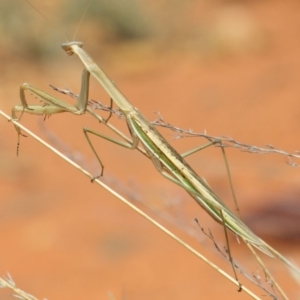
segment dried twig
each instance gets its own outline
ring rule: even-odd
[[[272,291],[267,289],[263,284],[261,280],[261,277],[252,273],[252,275],[248,274],[235,260],[233,260],[234,266],[239,272],[242,275],[257,286],[266,292],[272,299],[276,300],[279,298],[276,296],[276,292],[274,289],[273,283],[269,278],[265,272],[263,269],[265,276],[265,283],[269,285],[271,287]],[[222,250],[216,241],[211,231],[206,232],[205,230],[200,224],[197,218],[194,218],[195,221],[204,235],[210,239],[214,245],[215,248],[222,256],[224,258],[230,263],[230,259],[228,253],[228,249],[224,246],[224,251]]]
[[[282,155],[287,157],[287,164],[293,167],[297,167],[300,165],[291,159],[300,159],[300,151],[297,150],[292,153],[279,149],[274,146],[270,144],[265,144],[264,147],[261,147],[240,142],[228,136],[215,136],[209,135],[205,132],[195,132],[191,129],[182,129],[178,127],[172,125],[166,122],[160,113],[157,113],[158,119],[154,120],[151,124],[169,129],[175,132],[179,133],[173,138],[178,139],[189,137],[202,137],[210,141],[218,140],[222,142],[222,147],[230,147],[238,149],[245,152],[261,154],[277,154]],[[118,108],[115,109],[105,105],[98,101],[90,99],[89,104],[93,109],[106,111],[111,112],[116,115],[120,118],[123,118],[122,112]],[[69,89],[58,88],[50,85],[54,90],[67,95],[77,100],[78,95],[74,93]],[[216,147],[220,147],[220,145],[216,145]]]

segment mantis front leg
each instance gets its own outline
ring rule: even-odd
[[[89,80],[90,74],[85,68],[82,74],[81,90],[80,95],[75,105],[72,105],[41,90],[25,82],[20,88],[20,95],[21,105],[17,105],[13,107],[12,112],[12,120],[20,121],[24,113],[27,113],[37,115],[43,115],[46,117],[55,114],[65,112],[69,112],[78,115],[84,114],[87,109],[89,90]],[[25,94],[25,90],[29,90],[37,97],[44,102],[44,105],[34,105],[28,104],[26,98]],[[17,153],[18,155],[20,140],[20,136],[23,135],[19,127],[15,126],[18,136]],[[19,118],[16,116],[19,111],[21,114]]]

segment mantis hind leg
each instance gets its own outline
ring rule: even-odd
[[[239,292],[243,291],[242,290],[242,285],[238,279],[237,274],[235,268],[235,264],[232,257],[229,242],[227,228],[226,229],[224,214],[222,209],[220,209],[220,213],[223,221],[222,224],[223,224],[224,232],[226,240],[227,247],[228,259],[230,262],[233,270],[234,276],[239,286],[238,291]]]

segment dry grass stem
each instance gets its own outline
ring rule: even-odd
[[[6,278],[4,277],[0,277],[0,288],[7,288],[12,290],[15,294],[13,294],[14,297],[18,299],[25,300],[37,300],[39,299],[30,294],[18,288],[15,283],[13,279],[9,273],[8,273]]]
[[[136,212],[158,228],[172,238],[178,243],[184,247],[195,255],[224,277],[229,281],[238,287],[239,287],[239,283],[231,276],[226,272],[213,263],[200,253],[182,240],[163,226],[158,222],[152,218],[119,194],[114,190],[108,186],[98,179],[95,179],[94,181],[113,195]],[[91,174],[74,162],[36,135],[19,123],[0,110],[0,115],[17,126],[40,143],[60,157],[84,174],[91,180],[95,177]],[[253,292],[243,285],[243,291],[254,299],[261,299],[257,296]]]

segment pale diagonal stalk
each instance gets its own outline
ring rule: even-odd
[[[213,263],[200,253],[182,240],[155,220],[127,200],[108,186],[96,178],[95,182],[133,210],[162,231],[174,240],[203,261],[216,271],[223,276],[232,283],[237,286],[239,286],[239,284],[233,277],[229,275],[223,270]],[[93,178],[93,175],[88,172],[77,164],[68,158],[56,149],[50,145],[19,123],[11,118],[6,114],[0,110],[0,114],[5,118],[10,121],[16,126],[21,129],[40,143],[70,164],[85,175],[91,179]],[[243,291],[254,299],[261,299],[250,290],[243,285]]]

